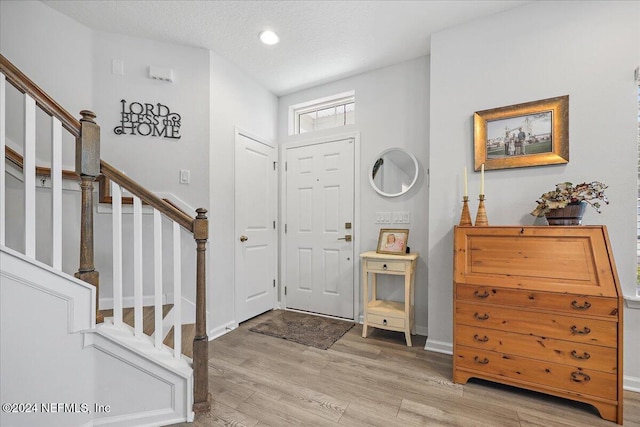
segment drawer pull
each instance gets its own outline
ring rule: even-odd
[[[482,338],[479,337],[479,335],[475,334],[474,337],[473,337],[476,342],[480,342],[484,343],[489,341],[489,339],[486,335]]]
[[[387,323],[387,319],[383,319],[383,325],[386,326],[388,322]]]
[[[383,270],[387,270],[388,268],[386,264],[383,264]]]
[[[575,325],[570,328],[572,334],[585,335],[589,334],[591,332],[590,328],[589,328],[585,326],[582,330],[578,330],[576,325],[575,327]]]
[[[578,383],[585,383],[589,381],[590,381],[590,379],[589,375],[585,374],[584,373],[575,371],[571,373],[571,381]]]
[[[484,365],[485,365],[489,363],[489,361],[486,357],[481,360],[480,360],[479,356],[474,356],[474,361],[479,364]]]
[[[591,358],[590,354],[586,352],[583,352],[583,355],[580,355],[574,350],[570,353],[573,358],[579,360],[587,360]]]
[[[586,310],[590,308],[592,304],[587,301],[585,301],[583,305],[579,305],[577,301],[575,300],[573,300],[571,304],[571,305],[574,309],[581,310]]]
[[[486,313],[482,315],[479,315],[479,314],[477,311],[474,315],[474,317],[475,319],[483,321],[489,319],[490,315]]]
[[[474,293],[474,297],[483,299],[488,297],[489,295],[489,294],[485,289],[482,294],[477,291],[477,289]]]

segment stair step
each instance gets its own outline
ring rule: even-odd
[[[182,347],[182,354],[190,358],[193,358],[193,342],[195,335],[195,324],[194,323],[190,324],[182,324],[182,333],[181,337]],[[174,334],[174,328],[172,327],[164,340],[164,344],[172,348],[173,348]]]
[[[193,341],[195,334],[195,324],[184,324],[182,327],[182,354],[188,357],[192,358],[192,351]],[[145,306],[143,309],[143,333],[151,337],[155,331],[155,312],[153,306]],[[132,327],[135,327],[134,311],[133,307],[123,308],[123,322]],[[163,342],[168,347],[173,348],[173,327],[171,327]],[[173,307],[173,304],[165,304],[163,307],[163,318],[166,317]],[[100,310],[100,312],[105,318],[109,317],[113,317],[113,309]]]

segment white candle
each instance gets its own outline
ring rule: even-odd
[[[483,195],[484,195],[484,164],[482,164],[481,169],[481,179],[480,194]]]
[[[464,171],[464,197],[468,197],[468,188],[467,173],[467,169],[465,166]]]

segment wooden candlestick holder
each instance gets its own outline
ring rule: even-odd
[[[468,196],[464,196],[463,199],[463,206],[459,224],[459,226],[472,226],[473,224],[471,220],[470,211],[469,212],[468,201],[469,200]]]
[[[480,196],[479,194],[479,204],[475,222],[475,226],[487,226],[489,225],[484,202],[485,197],[482,193]]]

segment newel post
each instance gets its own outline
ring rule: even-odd
[[[206,215],[207,210],[202,208],[196,209],[197,215],[193,224],[193,234],[197,245],[196,274],[196,327],[193,345],[194,402],[193,409],[195,413],[210,412],[210,395],[208,389],[208,339],[206,325],[206,272],[205,268],[206,262],[206,245],[208,238],[208,220]]]
[[[93,182],[100,174],[100,128],[95,122],[96,115],[91,111],[82,109],[80,123],[80,136],[76,138],[75,169],[80,178],[80,184],[82,197],[81,214],[80,259],[79,268],[74,277],[96,286],[96,323],[102,323],[104,317],[100,314],[98,305],[99,295],[99,273],[95,270],[94,261],[93,216]]]

